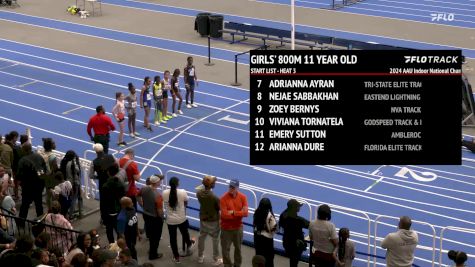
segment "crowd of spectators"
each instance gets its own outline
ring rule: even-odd
[[[218,178],[207,175],[196,189],[196,196],[200,205],[199,215],[200,229],[198,240],[190,236],[187,214],[188,192],[180,188],[179,177],[170,177],[167,190],[160,191],[164,175],[153,175],[147,178],[146,186],[138,188],[136,183],[142,179],[133,148],[126,149],[122,158],[116,159],[108,154],[100,139],[93,138],[96,142],[93,147],[97,154],[85,178],[98,180],[101,219],[106,228],[108,245],[102,248],[97,230],[84,233],[75,232],[70,221],[83,216],[81,185],[82,171],[79,156],[70,149],[60,161],[57,157],[55,141],[50,138],[43,138],[43,150],[34,151],[28,138],[13,131],[5,136],[5,141],[0,144],[0,204],[2,214],[17,215],[15,202],[22,201],[18,217],[26,219],[30,205],[34,202],[37,218],[44,226],[33,229],[32,235],[10,236],[7,227],[0,219],[0,266],[14,266],[139,267],[136,243],[142,239],[137,211],[139,204],[143,212],[144,228],[149,245],[148,260],[154,261],[164,257],[160,245],[163,227],[167,226],[173,262],[180,263],[182,257],[192,257],[197,243],[197,263],[205,263],[205,241],[208,235],[212,238],[212,258],[209,263],[214,266],[236,267],[249,265],[249,259],[243,260],[241,250],[243,239],[243,218],[249,216],[247,196],[240,192],[240,180],[230,179],[227,191],[220,197],[213,192]],[[321,267],[351,267],[356,256],[355,244],[350,238],[350,230],[345,227],[338,228],[332,223],[331,208],[327,205],[319,206],[316,220],[310,221],[298,215],[303,204],[295,199],[288,200],[287,207],[279,216],[275,215],[270,198],[262,198],[253,216],[255,256],[252,260],[252,266],[274,267],[274,236],[279,233],[283,235],[282,244],[291,267],[297,266],[304,251],[310,249],[310,265]],[[388,234],[381,243],[381,247],[386,250],[386,267],[411,267],[414,260],[414,252],[419,242],[417,233],[411,229],[412,221],[408,216],[401,216],[397,232]],[[468,254],[459,251],[449,251],[448,256],[458,266],[464,266]],[[185,246],[183,252],[178,249],[177,234],[179,230]],[[24,227],[25,220],[16,220],[16,228]],[[43,213],[43,200],[47,204],[48,212]],[[308,229],[309,236],[305,237],[304,229]],[[312,247],[308,249],[308,241],[312,241]],[[141,266],[154,266],[151,262]],[[235,251],[231,257],[231,246]],[[19,136],[21,145],[17,144]]]

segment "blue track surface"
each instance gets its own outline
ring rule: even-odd
[[[244,121],[248,119],[248,92],[230,87],[202,81],[198,89],[197,100],[201,107],[197,109],[185,110],[185,115],[172,120],[164,126],[154,128],[153,134],[141,129],[143,140],[126,139],[136,149],[140,162],[146,162],[175,135],[181,134],[153,159],[152,164],[164,170],[177,170],[187,174],[208,173],[227,178],[237,177],[244,183],[270,191],[276,191],[298,196],[314,204],[327,203],[365,211],[374,219],[378,213],[395,216],[406,214],[417,220],[430,222],[436,226],[437,233],[444,226],[450,225],[475,229],[475,188],[474,163],[468,162],[463,166],[408,166],[417,175],[436,175],[437,179],[428,183],[419,182],[410,175],[405,178],[396,176],[403,166],[249,166],[248,136],[249,126],[221,119],[227,116]],[[102,104],[109,110],[114,104],[113,97],[116,91],[125,92],[125,84],[130,81],[140,85],[141,77],[156,75],[155,71],[79,56],[4,40],[0,40],[1,57],[12,62],[0,61],[0,124],[2,129],[17,129],[32,128],[33,140],[37,144],[41,137],[50,136],[55,139],[59,150],[73,149],[81,153],[91,147],[85,128],[88,118],[94,113],[95,105]],[[364,235],[367,231],[367,223],[360,217],[335,213],[334,220],[337,225],[350,227],[354,240],[358,242],[358,251],[366,252]],[[473,244],[473,237],[448,231],[445,246],[471,251],[469,247],[454,242]],[[180,174],[182,187],[191,191],[200,182]],[[285,200],[276,196],[271,196],[276,212],[280,212],[285,207]],[[422,232],[421,241],[425,246],[430,246],[429,228],[416,226]],[[394,228],[387,225],[379,227],[378,236],[383,236]],[[204,117],[208,118],[184,132],[186,125]],[[420,257],[430,258],[429,252],[421,250],[416,254]],[[226,186],[218,186],[217,193],[223,193]],[[464,151],[464,157],[474,158],[471,154]],[[118,138],[115,132],[112,136],[112,144]],[[426,262],[418,260],[419,266],[426,266]],[[62,113],[79,107],[79,109],[67,114]],[[145,174],[150,174],[156,171],[149,168]],[[143,115],[140,109],[138,119],[142,121]],[[303,215],[308,216],[309,212],[304,208]],[[252,195],[245,191],[252,203]],[[394,226],[393,221],[383,221]],[[231,110],[222,110],[234,105]],[[378,250],[379,255],[384,255],[383,251]]]
[[[357,14],[377,16],[397,19],[417,21],[419,22],[432,23],[440,25],[447,25],[459,27],[475,28],[475,4],[471,1],[458,0],[454,1],[432,0],[415,1],[407,0],[365,0],[356,4],[342,8],[338,11]],[[333,0],[295,0],[296,6],[307,8],[330,8]],[[259,0],[259,2],[263,2],[290,5],[290,0]],[[445,14],[445,16],[441,16],[433,20],[432,14]]]

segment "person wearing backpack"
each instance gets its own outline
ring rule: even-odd
[[[44,159],[46,166],[46,173],[42,177],[45,183],[45,187],[47,191],[46,202],[48,208],[51,208],[51,205],[53,196],[51,193],[51,189],[53,189],[57,184],[56,180],[54,179],[54,175],[59,169],[56,155],[52,152],[56,147],[55,143],[52,138],[42,138],[44,151],[39,153]]]
[[[127,179],[124,182],[127,191],[126,196],[130,198],[133,202],[134,207],[137,211],[137,199],[138,189],[135,182],[140,180],[141,177],[139,172],[137,163],[134,162],[134,150],[130,148],[125,150],[125,155],[119,160],[119,164],[121,175],[122,177],[124,172]]]
[[[106,227],[106,233],[108,241],[111,244],[115,242],[114,233],[113,235],[114,229],[118,234],[117,229],[117,218],[119,213],[121,209],[120,202],[121,198],[125,196],[125,189],[122,183],[117,176],[119,172],[119,165],[116,163],[109,167],[108,171],[109,177],[107,181],[103,187],[103,195],[101,195],[101,203],[103,203],[103,207],[105,208],[104,213],[103,221]]]

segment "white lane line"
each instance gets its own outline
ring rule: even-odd
[[[23,87],[37,83],[38,81],[35,80],[24,84],[18,85],[13,86],[16,87],[23,88]]]
[[[11,65],[5,66],[0,68],[0,70],[2,70],[12,67],[19,65],[19,64],[16,63]]]
[[[188,126],[182,131],[175,135],[157,151],[150,159],[144,167],[140,173],[142,175],[143,173],[146,169],[161,152],[183,133],[185,132],[197,124],[205,120],[210,117],[220,113],[236,106],[240,104],[246,100],[244,100],[240,102],[232,105],[222,110],[219,110],[213,113],[203,117],[197,120],[193,123]]]
[[[364,190],[364,192],[367,192],[379,183],[385,178],[383,177],[381,177],[381,178],[374,182],[374,183]]]
[[[68,114],[72,112],[83,108],[84,107],[81,106],[74,108],[67,111],[61,113],[64,115]]]

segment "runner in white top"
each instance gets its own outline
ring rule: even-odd
[[[126,113],[125,106],[125,97],[123,93],[117,91],[116,96],[116,105],[112,108],[112,113],[117,122],[119,126],[119,129],[118,146],[124,147],[126,144],[124,140],[125,119],[125,111]]]

